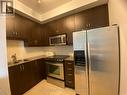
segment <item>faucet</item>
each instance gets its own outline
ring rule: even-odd
[[[13,63],[17,63],[17,61],[16,52],[15,54],[11,56]]]

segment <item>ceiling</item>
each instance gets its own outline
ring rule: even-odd
[[[73,0],[41,0],[41,3],[38,3],[38,0],[17,0],[19,1],[33,10],[40,14],[45,13],[54,9],[58,7],[71,1]]]

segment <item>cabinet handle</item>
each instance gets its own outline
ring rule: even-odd
[[[88,26],[90,25],[86,24],[86,28],[88,28]]]
[[[88,24],[88,27],[91,27],[91,24]]]
[[[68,68],[67,70],[72,71],[72,68]]]
[[[20,64],[20,71],[22,71],[22,66]]]
[[[34,43],[37,44],[38,42],[38,40],[34,40]]]
[[[72,74],[67,74],[68,76],[72,76]]]
[[[15,35],[15,32],[12,32],[12,35]]]
[[[24,69],[24,65],[22,65],[23,71]]]
[[[73,63],[68,63],[66,64],[71,65]]]
[[[37,65],[37,62],[35,62],[35,65]]]
[[[66,81],[70,84],[73,82],[71,81]]]
[[[58,31],[60,30],[56,30],[56,33],[60,32]]]
[[[15,32],[16,37],[17,36],[17,32]]]

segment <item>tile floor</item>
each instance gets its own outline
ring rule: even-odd
[[[75,91],[73,89],[65,88],[61,88],[52,84],[49,83],[45,80],[42,81],[31,89],[24,94],[22,95],[75,95]]]

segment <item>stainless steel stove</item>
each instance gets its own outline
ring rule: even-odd
[[[57,86],[61,86],[61,84],[63,88],[64,84],[64,64],[63,66],[64,59],[65,59],[70,56],[64,55],[53,55],[55,56],[51,56],[47,58],[46,57],[47,71],[47,79],[48,81],[53,83],[54,81],[54,84],[57,84],[55,85],[60,84]]]

